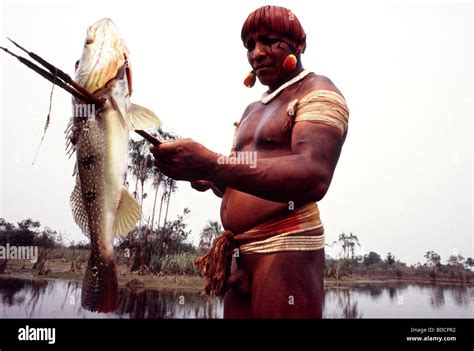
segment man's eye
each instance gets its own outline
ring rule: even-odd
[[[262,37],[260,40],[263,45],[268,46],[272,45],[279,42],[280,40],[278,38],[274,38]]]
[[[246,47],[249,51],[253,50],[255,46],[255,42],[251,41],[248,41],[245,46],[246,46]]]

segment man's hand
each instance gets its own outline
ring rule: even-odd
[[[206,180],[210,175],[217,164],[217,160],[219,155],[209,150],[202,145],[190,139],[182,139],[182,140],[163,143],[157,146],[150,145],[150,151],[155,158],[154,163],[165,175],[176,180],[184,180],[191,181]]]
[[[191,187],[196,190],[201,192],[209,190],[212,187],[213,183],[209,181],[205,180],[198,180],[196,181],[192,181],[191,183]]]

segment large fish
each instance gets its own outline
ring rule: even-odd
[[[125,44],[116,27],[110,19],[102,19],[88,28],[82,56],[76,64],[76,82],[104,104],[96,110],[95,105],[87,105],[74,97],[73,102],[73,115],[66,131],[69,144],[76,153],[77,159],[75,172],[76,184],[70,198],[74,219],[84,233],[90,237],[91,245],[91,253],[84,279],[82,293],[82,306],[90,311],[108,312],[116,309],[118,302],[118,282],[113,250],[114,237],[118,235],[127,235],[134,227],[141,217],[140,206],[124,187],[124,179],[127,169],[129,131],[159,127],[161,122],[152,111],[129,102],[132,89],[129,56]]]

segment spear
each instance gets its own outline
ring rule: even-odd
[[[60,87],[77,98],[87,103],[94,104],[100,107],[104,104],[104,101],[97,99],[94,95],[90,93],[83,87],[77,83],[67,74],[58,68],[51,64],[35,53],[27,50],[11,39],[7,38],[10,41],[17,47],[28,54],[33,59],[39,63],[49,71],[49,72],[33,63],[33,62],[21,56],[17,55],[4,47],[0,47],[2,50],[16,58],[22,63],[52,83]],[[162,144],[160,140],[146,132],[142,130],[135,130],[135,132],[146,139],[154,145]]]

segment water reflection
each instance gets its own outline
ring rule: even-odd
[[[327,313],[327,308],[325,308],[324,314],[326,318],[362,318],[362,314],[358,311],[358,304],[348,287],[336,287],[328,291],[326,288],[323,303],[325,307],[330,306],[338,306],[335,308],[340,314],[336,313],[332,315]]]
[[[120,289],[119,305],[115,313],[122,318],[217,318],[221,318],[223,308],[221,299],[213,298],[207,298],[199,296],[199,293],[193,292],[162,291],[152,290],[147,290],[137,291],[126,289]]]
[[[75,282],[53,281],[41,281],[8,279],[0,279],[0,317],[7,318],[73,318],[77,317],[90,318],[151,318],[155,319],[166,318],[222,318],[223,304],[222,299],[201,297],[198,292],[159,291],[155,290],[121,288],[119,292],[119,304],[116,312],[105,314],[99,314],[90,312],[81,308],[81,283]]]
[[[474,318],[474,299],[470,293],[472,288],[464,285],[451,285],[423,283],[390,282],[370,283],[336,286],[325,289],[324,306],[324,318],[331,318],[451,318]]]
[[[430,302],[433,307],[438,308],[442,307],[445,303],[445,298],[444,291],[443,287],[439,286],[433,287],[430,293]]]
[[[0,318],[125,318],[140,319],[151,318],[155,319],[168,318],[223,318],[223,299],[201,297],[198,292],[172,291],[122,288],[119,293],[119,305],[115,313],[103,314],[92,313],[81,308],[81,283],[60,281],[40,281],[0,278]],[[325,288],[323,318],[473,318],[474,311],[474,294],[470,294],[472,288],[460,285],[440,285],[396,282],[392,283],[384,282],[333,286]]]

